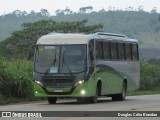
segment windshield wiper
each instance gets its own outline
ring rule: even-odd
[[[69,66],[68,65],[68,64],[65,59],[64,56],[65,52],[63,52],[62,59],[62,69],[63,67],[63,66],[64,61],[66,65],[68,70],[71,75],[71,76],[75,76],[74,75],[71,70]]]

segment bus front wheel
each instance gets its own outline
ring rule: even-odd
[[[99,93],[99,88],[97,86],[96,91],[96,92],[95,96],[89,98],[89,103],[97,103],[97,101]]]
[[[51,104],[55,104],[57,100],[57,98],[53,97],[49,97],[47,98],[50,105]]]
[[[98,89],[96,89],[96,93],[95,96],[91,97],[83,98],[77,98],[77,101],[87,103],[97,103],[98,95]]]

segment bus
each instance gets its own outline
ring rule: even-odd
[[[79,101],[87,102],[92,103],[96,103],[99,96],[104,96],[111,97],[115,101],[124,101],[126,97],[126,92],[135,90],[139,88],[140,77],[139,56],[139,49],[138,40],[134,39],[131,39],[124,35],[119,34],[100,32],[92,34],[62,33],[53,33],[45,35],[39,38],[35,46],[34,63],[34,70],[33,74],[34,84],[34,92],[35,96],[40,97],[47,97],[49,104],[54,104],[57,102],[57,98],[75,98]]]

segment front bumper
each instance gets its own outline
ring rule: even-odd
[[[35,96],[40,97],[54,97],[63,98],[68,97],[72,98],[83,97],[89,97],[94,96],[95,92],[94,94],[94,89],[93,89],[94,87],[87,82],[83,82],[85,83],[79,85],[75,87],[56,87],[58,88],[52,87],[44,87],[36,83],[34,83],[34,92]]]

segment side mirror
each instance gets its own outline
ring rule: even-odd
[[[34,55],[34,53],[36,45],[33,45],[29,46],[28,50],[27,59],[30,60]]]

